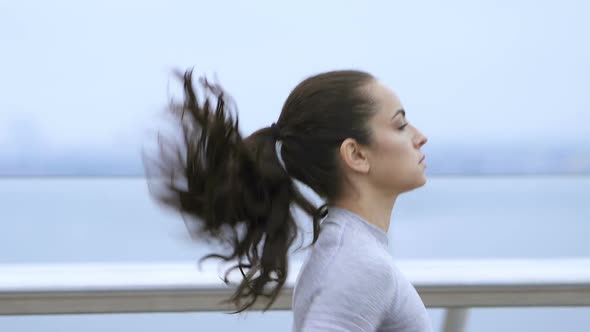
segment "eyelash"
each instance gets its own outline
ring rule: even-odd
[[[401,130],[404,130],[405,128],[409,123],[406,122],[405,124],[398,128]]]

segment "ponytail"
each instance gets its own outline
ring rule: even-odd
[[[260,296],[268,299],[264,312],[273,304],[286,280],[288,272],[288,251],[299,231],[290,210],[293,203],[313,218],[313,245],[319,236],[319,221],[325,214],[325,205],[318,209],[302,195],[277,156],[275,144],[280,137],[280,125],[264,128],[243,139],[239,132],[237,114],[231,114],[234,103],[220,85],[211,83],[202,77],[198,82],[205,96],[201,103],[193,87],[192,70],[182,74],[184,101],[180,104],[171,104],[169,109],[179,122],[181,130],[181,141],[178,145],[159,136],[159,159],[145,161],[147,178],[158,178],[158,186],[150,185],[150,192],[157,202],[182,213],[185,222],[198,227],[187,227],[194,239],[216,239],[230,246],[231,251],[228,255],[210,254],[200,259],[217,258],[227,261],[237,259],[238,263],[225,272],[224,282],[228,284],[228,274],[235,269],[239,269],[243,278],[236,291],[225,303],[232,303],[237,309],[236,313],[249,309]]]

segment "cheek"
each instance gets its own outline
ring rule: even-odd
[[[410,145],[401,137],[399,135],[391,134],[392,135],[387,135],[382,138],[379,143],[379,151],[380,157],[390,160],[394,160],[400,163],[404,163],[410,155]]]
[[[391,182],[401,185],[401,183],[414,178],[414,174],[418,169],[418,163],[417,156],[412,145],[411,140],[399,133],[391,132],[386,135],[382,135],[378,141],[378,147],[376,150],[376,158],[377,162],[374,166],[375,175],[384,181]]]
[[[411,141],[405,137],[393,132],[391,136],[383,135],[377,142],[377,147],[375,151],[376,162],[373,169],[373,175],[375,183],[378,187],[383,187],[400,192],[408,191],[424,184],[424,180],[417,161],[418,156],[414,149]]]
[[[384,172],[389,173],[393,170],[400,170],[400,168],[404,168],[405,160],[407,159],[405,156],[406,152],[404,152],[405,150],[400,142],[391,137],[383,137],[378,143],[375,156],[377,161],[376,166],[379,173]]]

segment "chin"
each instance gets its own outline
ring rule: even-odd
[[[418,181],[419,185],[418,184],[417,188],[424,186],[427,182],[427,179],[425,175],[422,173],[420,176],[420,180]]]
[[[417,180],[407,186],[406,190],[402,191],[405,192],[406,192],[414,190],[419,188],[425,185],[427,181],[426,176],[425,178],[424,174],[421,174],[417,179]]]
[[[421,176],[421,183],[420,187],[425,185],[427,182],[427,178],[423,173]]]

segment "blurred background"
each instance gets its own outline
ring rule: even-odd
[[[154,144],[153,131],[163,125],[162,111],[170,99],[180,95],[180,88],[171,71],[194,68],[195,73],[216,77],[236,100],[242,133],[246,135],[275,121],[289,92],[303,78],[322,71],[347,68],[368,70],[399,94],[411,122],[430,138],[425,147],[428,185],[398,198],[390,230],[391,248],[398,259],[507,258],[590,257],[586,234],[590,234],[590,47],[588,42],[590,3],[583,1],[310,1],[287,2],[266,0],[250,1],[14,1],[0,0],[0,263],[195,261],[209,249],[190,240],[180,216],[162,211],[149,199],[140,152]],[[0,328],[7,331],[237,331],[288,331],[292,324],[291,312],[232,314],[214,313],[83,315],[0,317]],[[590,308],[499,308],[472,310],[467,331],[589,331]],[[435,328],[441,325],[442,310],[430,309]],[[302,228],[309,226],[309,220],[301,219]]]

